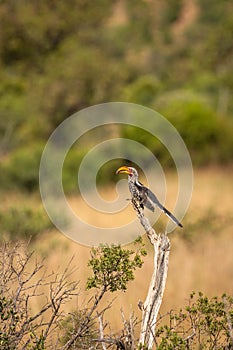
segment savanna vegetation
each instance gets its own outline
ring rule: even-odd
[[[159,4],[149,1],[111,1],[103,0],[93,3],[87,1],[69,0],[65,4],[58,2],[52,5],[50,1],[43,0],[36,3],[4,1],[0,4],[0,19],[1,23],[0,42],[0,112],[1,160],[0,185],[2,189],[15,187],[27,191],[38,190],[38,167],[44,144],[57,125],[73,113],[85,107],[104,102],[119,101],[133,102],[153,108],[170,120],[179,131],[191,153],[194,164],[203,165],[210,163],[230,163],[232,159],[232,120],[233,106],[231,97],[233,84],[232,79],[232,30],[233,25],[231,1],[188,1],[174,0]],[[120,135],[136,138],[148,147],[152,142],[149,135],[143,136],[139,130],[125,130],[124,128],[119,131]],[[152,150],[163,162],[163,152],[156,143]],[[67,165],[65,178],[69,184],[72,167]],[[82,151],[76,152],[75,157],[82,160]]]
[[[34,2],[9,0],[0,2],[0,185],[1,200],[0,215],[1,263],[0,349],[45,349],[65,346],[79,329],[79,336],[70,344],[70,349],[90,348],[103,327],[113,346],[120,348],[120,340],[126,342],[129,322],[118,312],[121,306],[129,313],[131,304],[136,307],[138,300],[144,296],[152,259],[150,248],[145,241],[148,254],[144,257],[118,247],[108,251],[103,265],[104,250],[94,250],[89,261],[89,251],[59,236],[43,209],[40,198],[38,170],[41,156],[47,139],[57,126],[70,115],[86,107],[105,102],[121,101],[141,104],[159,112],[175,126],[184,140],[191,155],[197,177],[191,206],[184,221],[184,230],[173,239],[168,284],[156,334],[157,349],[231,349],[233,313],[232,304],[232,231],[233,225],[232,208],[233,112],[232,92],[233,88],[232,58],[233,4],[230,0],[169,0],[162,2],[139,0],[98,1],[74,0],[52,2],[48,0]],[[92,133],[81,139],[81,147],[71,149],[64,163],[63,183],[67,196],[78,196],[76,179],[73,175],[87,152],[101,135]],[[151,150],[166,169],[173,193],[174,176],[172,163],[165,148],[149,134],[134,127],[118,126],[117,136],[137,140]],[[98,311],[95,305],[106,273],[122,273],[124,278],[111,290],[110,283],[103,295],[117,295],[119,300]],[[102,166],[96,180],[110,198],[115,179],[114,173],[121,160],[114,160]],[[65,270],[64,275],[59,268],[76,253],[75,263],[83,272]],[[121,271],[109,270],[108,262],[114,260],[120,253],[125,262]],[[80,280],[81,287],[95,290],[88,304],[73,281]],[[45,274],[41,263],[34,262],[31,255],[32,246],[38,256],[44,256]],[[103,313],[116,330],[105,328]],[[69,301],[72,294],[85,305],[78,309],[76,301]],[[20,245],[11,245],[19,241],[26,242],[27,248],[24,253]],[[135,338],[138,330],[136,318],[128,318],[135,328]],[[204,293],[191,293],[198,288]],[[101,342],[94,347],[104,349]],[[88,279],[91,270],[95,276]],[[54,278],[53,270],[60,272]],[[106,128],[102,135],[110,131]]]

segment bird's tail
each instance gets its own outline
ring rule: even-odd
[[[160,203],[158,199],[154,194],[153,192],[148,189],[147,188],[147,192],[149,200],[152,202],[153,206],[156,205],[171,219],[174,223],[180,227],[184,227],[183,226],[173,214]],[[147,198],[147,202],[144,204],[151,210],[152,210],[148,204],[150,204]]]
[[[182,228],[183,226],[175,216],[167,209],[159,203],[161,205],[158,205],[163,212],[175,223],[180,227]]]

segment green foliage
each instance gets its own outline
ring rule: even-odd
[[[0,153],[3,154],[9,152],[16,147],[20,145],[21,138],[20,135],[20,131],[22,127],[26,120],[25,112],[27,108],[27,102],[26,98],[25,93],[27,86],[26,81],[22,78],[17,76],[13,76],[7,72],[1,72],[0,75],[0,141]]]
[[[207,102],[195,96],[190,95],[189,99],[182,98],[182,91],[180,94],[176,95],[167,102],[163,109],[163,113],[172,123],[177,129],[187,146],[191,154],[192,160],[196,165],[200,165],[212,163],[224,163],[232,160],[232,149],[233,145],[232,136],[232,120],[219,116]]]
[[[169,25],[177,20],[179,20],[180,13],[182,8],[182,0],[168,0],[164,6],[163,10],[162,11],[162,18],[164,26],[169,26]]]
[[[158,344],[157,350],[184,349],[225,349],[229,348],[233,345],[231,332],[233,321],[233,298],[224,294],[221,298],[215,297],[209,298],[200,292],[197,294],[193,292],[190,296],[189,305],[184,310],[180,310],[177,314],[173,310],[169,314],[169,321],[167,324],[157,327],[155,336]]]
[[[191,155],[194,165],[200,166],[208,164],[225,164],[233,160],[233,136],[232,132],[233,128],[233,121],[229,118],[220,115],[216,112],[208,98],[190,91],[178,90],[178,91],[167,93],[156,99],[153,104],[154,108],[158,110],[172,123],[179,133],[184,141]],[[132,126],[121,126],[121,137],[135,140],[143,145],[155,155],[163,165],[170,166],[174,163],[167,149],[158,138],[143,129]],[[132,153],[132,159],[141,156],[136,155],[134,149],[129,148],[127,152]],[[144,166],[147,166],[149,161],[144,157],[140,157],[144,160]],[[148,127],[154,120],[147,120]],[[150,125],[156,130],[155,124]]]
[[[1,22],[5,29],[1,34],[0,39],[1,44],[0,46],[1,60],[6,63],[13,66],[20,62],[19,68],[29,68],[33,70],[43,69],[44,58],[52,52],[58,49],[63,42],[71,33],[79,32],[79,40],[84,40],[93,37],[93,29],[100,26],[105,18],[110,14],[111,4],[108,0],[102,0],[97,4],[73,0],[69,0],[65,3],[54,3],[52,6],[50,1],[46,0],[38,4],[32,3],[22,0],[19,4],[13,1],[5,2],[1,2]],[[14,13],[14,19],[9,15]],[[31,63],[34,66],[30,67]]]
[[[2,181],[0,185],[2,189],[17,188],[29,192],[33,191],[38,190],[39,184],[39,168],[40,160],[43,149],[43,145],[37,144],[32,147],[19,148],[18,150],[13,152],[10,157],[3,162],[2,167],[2,173],[0,176]]]
[[[31,344],[29,343],[28,347],[27,345],[27,350],[46,350],[45,343],[44,335],[42,330],[40,335],[39,333],[39,337],[37,336],[35,332],[32,331],[30,335],[31,340]]]
[[[145,130],[134,126],[123,126],[121,129],[121,137],[126,138],[137,141],[144,146],[153,153],[162,165],[169,166],[173,165],[173,161],[167,149],[158,138],[153,135]],[[129,159],[135,159],[140,158],[143,166],[143,168],[149,167],[151,163],[151,158],[148,152],[147,159],[144,152],[142,156],[138,150],[138,148],[135,152],[135,146],[130,147],[132,148],[128,147],[127,152],[129,156]],[[148,123],[153,122],[154,121],[148,121]]]
[[[98,248],[92,248],[92,256],[88,264],[91,268],[93,272],[93,277],[89,277],[86,284],[87,289],[96,288],[103,288],[112,292],[119,290],[125,291],[127,288],[127,282],[134,280],[134,272],[137,268],[141,268],[143,264],[142,258],[147,254],[143,246],[137,251],[132,250],[128,249],[124,249],[119,245],[115,245],[107,246],[103,245]]]
[[[17,328],[21,321],[19,312],[16,311],[13,300],[1,294],[0,299],[0,322],[1,326],[5,323],[10,323],[11,327],[11,332],[16,332]],[[5,331],[3,327],[0,327],[0,348],[2,349],[11,350],[16,349],[15,345],[11,346],[11,338],[9,334]]]
[[[10,323],[11,327],[11,332],[16,332],[17,330],[18,324],[21,322],[19,313],[15,310],[14,303],[12,299],[8,299],[4,296],[0,295],[0,325],[1,323],[0,332],[0,348],[2,349],[11,350],[16,349],[15,345],[14,343],[12,347],[12,341],[11,337],[4,329],[4,328],[3,324],[7,322],[8,323]]]
[[[87,148],[83,148],[80,150],[76,148],[71,148],[68,153],[63,164],[62,171],[62,182],[64,190],[66,193],[70,193],[74,191],[77,193],[78,189],[78,170],[81,162],[83,158],[87,152]]]
[[[63,318],[59,325],[60,337],[59,341],[61,345],[65,345],[82,327],[86,322],[88,318],[88,309],[83,309],[85,310],[80,310],[72,312],[67,316]],[[96,321],[92,320],[94,321],[89,322],[88,327],[85,327],[85,331],[74,342],[68,349],[89,349],[93,343],[93,339],[98,339],[99,335],[98,324],[97,326]],[[97,345],[96,349],[102,348]]]
[[[126,25],[125,39],[128,41],[124,42],[134,51],[135,49],[137,50],[141,48],[145,45],[149,43],[153,40],[153,17],[151,11],[151,7],[149,3],[143,0],[136,0],[132,1],[127,0],[126,5],[127,15],[129,19]]]
[[[216,235],[220,232],[224,231],[226,228],[230,228],[233,222],[233,215],[228,214],[228,215],[217,214],[213,207],[208,210],[204,212],[202,212],[200,216],[194,220],[186,223],[184,229],[180,234],[185,241],[190,244],[190,249],[193,245],[193,243],[203,235],[207,233],[206,227],[208,227],[208,233],[212,235]]]
[[[140,245],[137,251],[123,249],[119,246],[103,246],[93,250],[90,262],[93,272],[96,272],[95,279],[89,278],[87,284],[87,288],[96,287],[100,289],[89,302],[94,303],[90,308],[86,305],[80,310],[61,316],[59,309],[61,305],[75,293],[78,284],[66,280],[71,278],[69,268],[60,278],[57,274],[51,283],[51,275],[44,274],[40,263],[31,261],[32,254],[19,252],[19,246],[14,247],[12,251],[8,244],[0,247],[0,282],[1,287],[0,294],[0,348],[6,350],[14,350],[20,348],[28,350],[43,350],[52,347],[56,349],[88,349],[94,346],[97,349],[102,349],[102,345],[99,341],[100,336],[98,318],[103,316],[104,312],[110,305],[102,310],[96,309],[105,291],[125,290],[127,282],[132,279],[132,273],[128,272],[142,266],[142,257],[146,255],[141,236],[134,242]],[[155,334],[155,341],[157,350],[194,350],[198,349],[219,350],[231,349],[233,345],[232,333],[233,315],[233,297],[225,294],[220,297],[208,297],[201,293],[192,292],[187,306],[177,312],[173,310],[158,319]],[[50,298],[37,313],[33,314],[29,306],[31,302],[38,300],[40,286],[44,287],[50,285]],[[111,334],[111,336],[103,338],[110,347],[115,348],[129,336],[123,332],[123,336]],[[48,320],[43,316],[48,310],[52,312]],[[138,350],[150,350],[145,346],[139,345]],[[114,258],[121,267],[121,271],[117,268]],[[125,274],[125,282],[120,280]],[[59,335],[55,332],[59,325]],[[131,324],[130,333],[135,325]],[[70,340],[74,341],[67,347]],[[119,278],[119,283],[115,281]]]
[[[80,148],[71,148],[66,157],[63,165],[62,172],[62,179],[63,187],[66,193],[76,193],[79,191],[78,182],[78,173],[80,164],[84,157],[91,149],[84,146]],[[115,174],[116,169],[122,165],[122,159],[113,159],[107,162],[106,160],[110,154],[108,149],[103,152],[98,152],[98,160],[99,164],[104,164],[100,168],[96,176],[96,185],[104,185],[107,183],[117,181],[117,178]],[[95,173],[95,159],[96,155],[92,155],[93,163],[89,158],[89,164],[90,168],[86,169],[85,183],[82,183],[86,190],[90,190],[90,183],[93,179],[92,178],[92,173]],[[91,177],[91,181],[89,177],[89,175]]]
[[[123,91],[122,96],[124,101],[131,102],[147,106],[152,104],[152,103],[158,94],[161,88],[161,84],[158,79],[154,76],[150,75],[146,75],[141,77],[140,77],[130,85],[127,85]]]
[[[52,228],[53,226],[45,212],[42,208],[36,209],[21,205],[23,206],[18,206],[12,207],[8,209],[0,211],[0,238],[1,240],[5,239],[13,241],[17,241],[19,239],[23,239],[27,240],[31,238],[36,238],[38,234]]]
[[[187,11],[185,1],[177,0],[156,3],[142,0],[118,2],[107,0],[95,2],[69,0],[64,3],[57,2],[53,4],[48,0],[39,3],[23,0],[18,2],[12,1],[0,1],[0,21],[4,31],[0,31],[0,154],[2,158],[0,168],[0,186],[7,189],[13,186],[28,191],[38,190],[38,166],[43,144],[56,126],[73,113],[85,107],[100,103],[120,100],[133,102],[149,106],[162,113],[172,121],[187,144],[196,165],[212,163],[232,162],[232,123],[233,103],[231,98],[233,86],[232,63],[232,37],[233,23],[232,16],[233,6],[231,1],[206,0],[194,2]],[[171,102],[166,107],[159,104],[160,99],[166,99],[170,93],[188,88],[201,96],[201,101]],[[73,174],[74,167],[68,159],[69,164],[63,178],[65,190],[72,191],[77,184]],[[158,142],[152,141],[152,151],[163,164],[171,165],[168,155]],[[138,137],[148,147],[152,139],[136,130],[121,133],[134,139]],[[94,140],[90,136],[89,144]]]
[[[198,59],[197,55],[201,53],[204,55],[208,53],[205,60],[202,61],[205,67],[212,68],[214,69],[223,67],[224,64],[228,70],[230,67],[230,62],[228,61],[232,56],[229,39],[231,33],[233,29],[233,21],[232,17],[231,12],[233,8],[231,1],[227,0],[222,2],[206,0],[202,1],[198,1],[201,12],[197,22],[200,29],[205,30],[205,38],[201,37],[197,32],[197,28],[193,30],[191,34],[194,41],[198,43],[197,47],[193,46],[193,52],[197,60],[200,61],[201,57]],[[221,69],[216,73],[222,75]],[[208,7],[210,11],[204,11]],[[214,32],[212,29],[213,25],[215,28]]]
[[[119,180],[116,176],[116,169],[118,169],[121,165],[125,163],[122,159],[115,159],[107,162],[99,169],[96,179],[97,186],[100,185],[104,185],[108,182],[116,182]]]

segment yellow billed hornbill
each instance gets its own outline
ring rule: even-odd
[[[172,221],[178,225],[178,226],[183,227],[183,226],[174,215],[161,204],[157,198],[149,188],[148,188],[138,181],[138,173],[136,169],[132,167],[123,166],[119,168],[118,168],[116,172],[116,174],[118,174],[123,173],[128,174],[128,183],[130,192],[133,200],[137,201],[140,205],[143,210],[145,205],[149,210],[154,211],[155,207],[158,206]]]

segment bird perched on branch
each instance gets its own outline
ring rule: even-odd
[[[178,226],[183,227],[183,226],[174,215],[161,204],[158,199],[151,190],[138,181],[138,173],[136,169],[132,167],[123,166],[119,168],[118,168],[116,172],[116,174],[124,173],[128,175],[128,183],[130,192],[133,200],[137,201],[143,210],[145,205],[149,210],[154,211],[156,206],[158,206],[172,221],[178,225]]]

